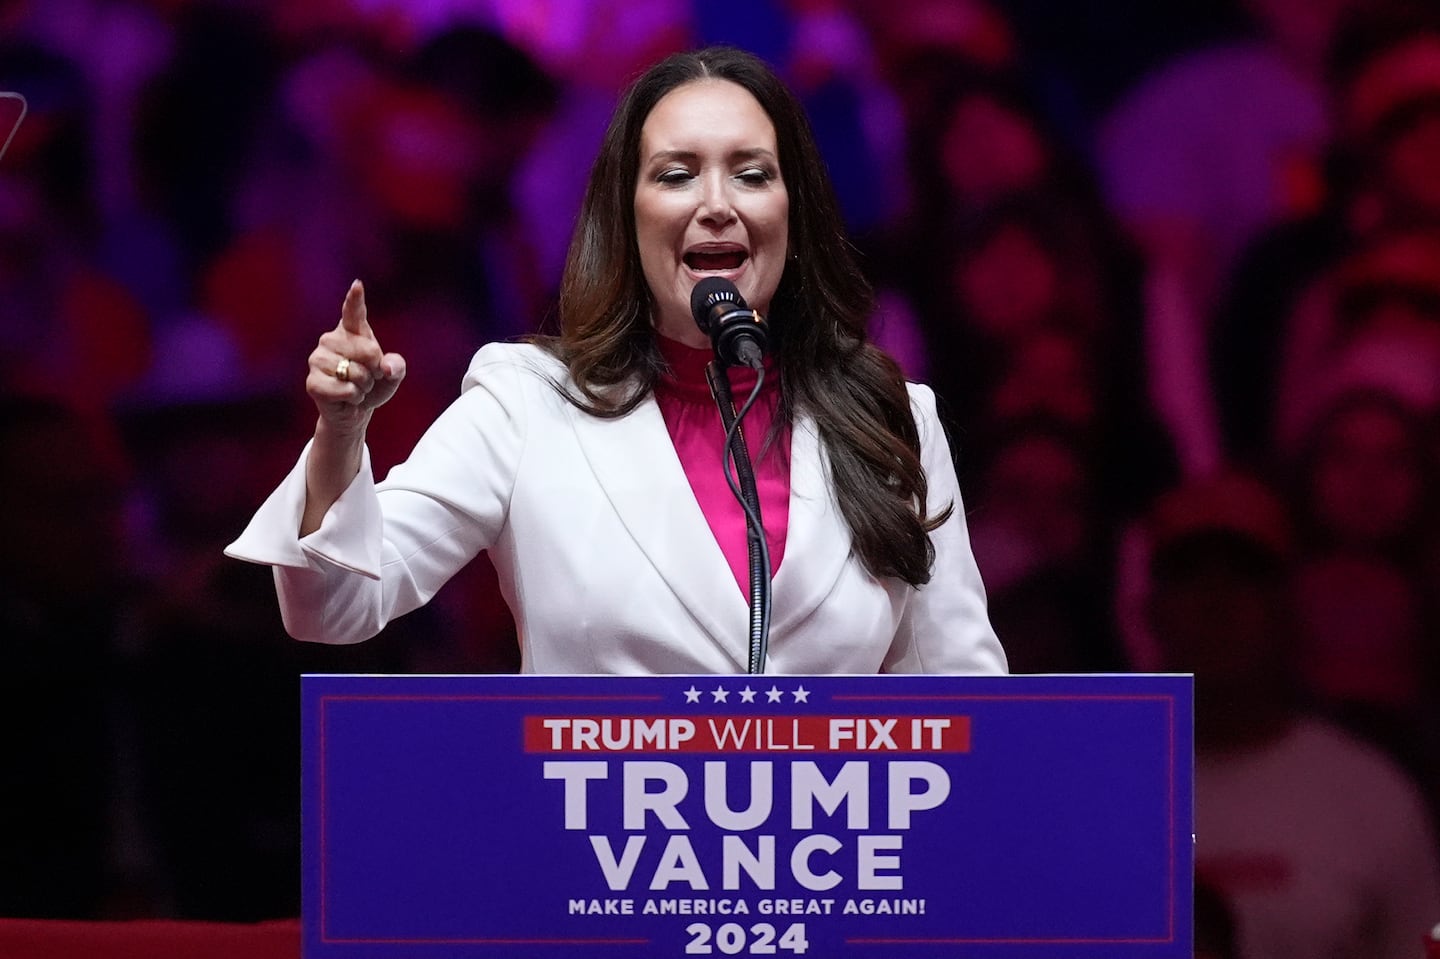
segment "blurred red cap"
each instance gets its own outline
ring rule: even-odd
[[[1398,231],[1384,235],[1365,248],[1349,257],[1340,268],[1338,277],[1342,292],[1381,287],[1425,290],[1440,296],[1440,235],[1426,231]]]
[[[1286,557],[1291,550],[1292,535],[1288,511],[1284,503],[1268,486],[1251,476],[1233,471],[1188,483],[1160,496],[1152,509],[1149,524],[1153,552],[1158,553],[1198,534],[1220,532],[1235,534],[1264,548],[1279,557]]]
[[[1388,50],[1366,65],[1351,84],[1344,105],[1344,124],[1351,135],[1364,138],[1374,134],[1378,126],[1398,108],[1417,101],[1440,97],[1440,35],[1428,33],[1418,35]]]

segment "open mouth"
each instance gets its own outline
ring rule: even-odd
[[[684,254],[683,260],[687,267],[696,272],[724,272],[738,269],[748,258],[748,253],[741,249],[715,251],[691,251]]]

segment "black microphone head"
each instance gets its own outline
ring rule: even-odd
[[[702,332],[708,334],[712,333],[713,319],[717,314],[716,307],[720,307],[719,316],[734,310],[746,310],[748,306],[734,284],[723,277],[707,277],[696,284],[692,291],[690,304],[693,318]]]

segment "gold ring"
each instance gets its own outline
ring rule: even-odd
[[[348,373],[350,365],[350,359],[347,357],[342,357],[338,362],[335,370],[334,375],[339,381],[348,381]]]

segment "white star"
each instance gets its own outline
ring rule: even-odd
[[[742,703],[754,703],[757,692],[747,685],[745,688],[740,691],[740,698]]]
[[[774,703],[781,702],[783,694],[777,687],[772,685],[772,686],[766,693],[768,702]]]
[[[728,690],[717,686],[717,688],[711,692],[714,702],[726,702],[728,695]]]
[[[684,692],[686,703],[698,703],[701,695],[701,692],[695,688],[692,683],[692,686]]]
[[[792,693],[795,702],[808,702],[809,691],[804,689],[803,685],[798,687]]]

